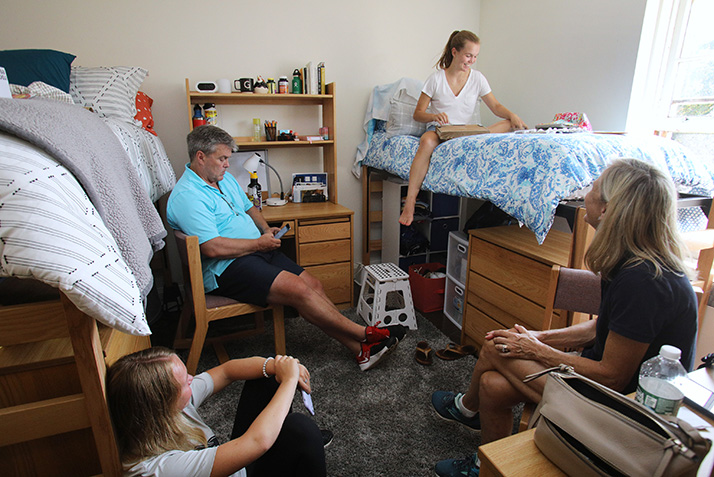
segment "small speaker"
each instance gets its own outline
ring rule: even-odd
[[[216,92],[218,89],[217,83],[214,81],[199,81],[201,82],[196,83],[196,91],[209,93],[210,92]]]

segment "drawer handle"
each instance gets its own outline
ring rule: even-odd
[[[454,288],[455,291],[457,295],[463,296],[464,292],[461,288],[455,285]]]
[[[467,247],[466,246],[462,244],[458,244],[457,246],[457,250],[461,253],[466,253],[467,249]]]

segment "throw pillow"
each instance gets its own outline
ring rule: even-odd
[[[135,100],[138,90],[147,74],[147,70],[139,67],[72,67],[70,78],[70,87],[69,91],[76,103],[95,112],[101,117],[106,117],[120,119],[132,123],[137,112]]]
[[[8,50],[0,51],[0,66],[4,67],[8,77],[9,83],[23,86],[27,86],[36,81],[41,81],[68,93],[70,84],[70,72],[71,64],[75,58],[75,55],[53,50],[41,49],[24,49],[22,50]]]
[[[407,95],[405,90],[401,90],[398,95],[390,100],[390,107],[389,116],[386,127],[387,138],[399,135],[407,135],[420,136],[426,131],[427,123],[422,123],[414,120],[413,116],[417,102],[414,99]]]
[[[153,99],[149,97],[145,92],[139,91],[136,96],[136,100],[135,100],[137,112],[135,119],[141,122],[143,128],[155,136],[158,134],[153,130],[154,122],[151,109],[153,103]]]

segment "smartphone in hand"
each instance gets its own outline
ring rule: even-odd
[[[289,231],[291,225],[287,224],[279,230],[274,236],[274,238],[279,239]]]

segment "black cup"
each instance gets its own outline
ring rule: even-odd
[[[251,78],[242,78],[234,81],[234,88],[243,92],[252,92],[254,85],[254,80]]]

